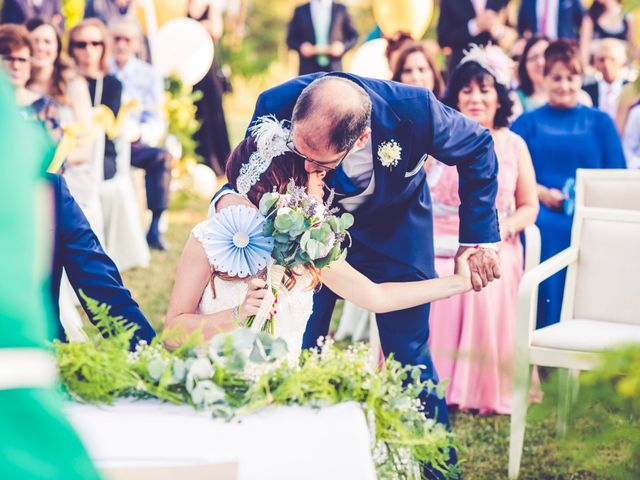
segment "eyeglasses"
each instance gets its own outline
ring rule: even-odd
[[[288,136],[286,144],[287,149],[294,154],[303,160],[303,161],[308,162],[326,171],[331,171],[336,170],[351,152],[355,144],[355,143],[347,149],[343,156],[339,160],[331,162],[320,162],[309,157],[301,153],[296,149],[292,139],[292,135],[293,129],[291,129]]]
[[[115,35],[113,38],[115,43],[123,42],[127,44],[131,43],[132,38],[125,36],[119,35]]]
[[[90,45],[93,47],[103,47],[104,45],[104,41],[73,41],[72,44],[72,48],[77,49],[85,49]]]
[[[22,67],[26,66],[31,63],[31,59],[26,57],[13,56],[9,55],[2,55],[1,57],[3,62],[8,65],[11,66],[18,64],[17,65]]]

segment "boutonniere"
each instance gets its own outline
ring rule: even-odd
[[[383,166],[388,168],[391,170],[396,167],[399,162],[401,158],[401,153],[402,149],[398,143],[394,139],[380,144],[378,148],[378,157]]]

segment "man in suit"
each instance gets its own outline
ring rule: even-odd
[[[489,43],[497,43],[505,32],[505,25],[500,13],[508,4],[508,0],[448,0],[441,2],[439,22],[437,28],[438,40],[442,48],[451,48],[451,54],[448,59],[447,69],[452,72],[464,55],[464,50],[471,44],[485,45]]]
[[[518,14],[518,33],[522,36],[528,37],[534,34],[544,35],[553,40],[562,38],[567,39],[577,39],[582,22],[584,11],[580,0],[522,0]]]
[[[55,211],[54,238],[54,252],[51,285],[51,291],[56,317],[58,321],[57,338],[66,338],[59,319],[58,301],[60,290],[62,271],[64,269],[76,294],[81,289],[87,297],[111,306],[110,314],[114,317],[121,316],[129,323],[138,326],[131,343],[131,348],[135,348],[139,340],[151,341],[155,334],[153,329],[125,287],[115,264],[104,251],[81,209],[72,196],[63,177],[59,175],[50,175],[50,180],[53,188]],[[83,308],[87,310],[85,302],[81,299]],[[89,318],[91,314],[87,311]]]
[[[330,0],[313,0],[296,8],[288,28],[287,39],[287,44],[289,48],[298,52],[300,58],[299,75],[318,72],[341,71],[342,65],[341,60],[344,54],[356,44],[358,35],[350,16],[345,6]]]
[[[24,24],[29,20],[35,18],[41,18],[52,23],[62,30],[64,20],[61,11],[61,4],[60,0],[42,0],[38,1],[30,0],[5,0],[2,4],[2,10],[1,19],[2,23]]]
[[[327,170],[326,184],[335,190],[339,208],[354,213],[355,223],[350,231],[353,242],[348,254],[349,263],[376,282],[421,280],[435,277],[431,201],[423,165],[429,154],[457,168],[460,178],[460,253],[477,245],[481,247],[471,263],[473,286],[478,291],[500,275],[496,244],[500,239],[495,202],[497,187],[497,162],[490,133],[475,122],[439,102],[430,91],[392,82],[369,79],[342,73],[321,73],[296,78],[261,94],[256,105],[253,120],[268,113],[293,122],[289,148],[305,166],[308,172]],[[383,350],[404,364],[423,365],[422,380],[438,380],[427,345],[429,305],[423,306],[376,316]],[[313,314],[308,322],[303,344],[307,348],[315,346],[319,337],[327,334],[337,296],[324,287],[314,297]],[[448,426],[446,401],[425,391],[421,396],[427,415]],[[455,464],[455,452],[451,452],[451,463]]]
[[[588,93],[592,100],[593,106],[607,113],[615,122],[618,109],[619,101],[623,88],[628,82],[622,75],[622,69],[627,61],[625,44],[617,39],[607,38],[599,41],[597,49],[594,56],[594,65],[602,77],[594,82],[584,85],[583,89]]]

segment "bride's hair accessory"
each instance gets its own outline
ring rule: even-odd
[[[286,126],[288,122],[286,120],[280,121],[273,115],[260,116],[248,130],[256,142],[256,150],[250,157],[248,162],[242,165],[236,184],[236,188],[238,193],[246,197],[251,188],[258,182],[260,175],[266,171],[274,158],[280,156],[288,151],[287,145],[290,129]]]
[[[242,205],[234,205],[223,209],[209,219],[203,243],[205,251],[211,265],[215,266],[216,270],[234,277],[240,277],[255,276],[258,272],[266,267],[270,259],[273,248],[273,238],[265,236],[263,232],[265,219],[258,210]]]
[[[465,55],[459,64],[460,66],[469,62],[474,62],[478,64],[487,71],[495,78],[496,82],[508,87],[511,81],[514,63],[502,50],[499,46],[490,45],[483,47],[474,44],[469,49],[464,51]]]

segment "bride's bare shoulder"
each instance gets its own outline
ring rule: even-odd
[[[238,205],[243,205],[252,208],[256,208],[252,203],[245,198],[239,195],[233,194],[226,194],[217,200],[215,207],[216,212],[219,212],[223,209],[231,206]]]

